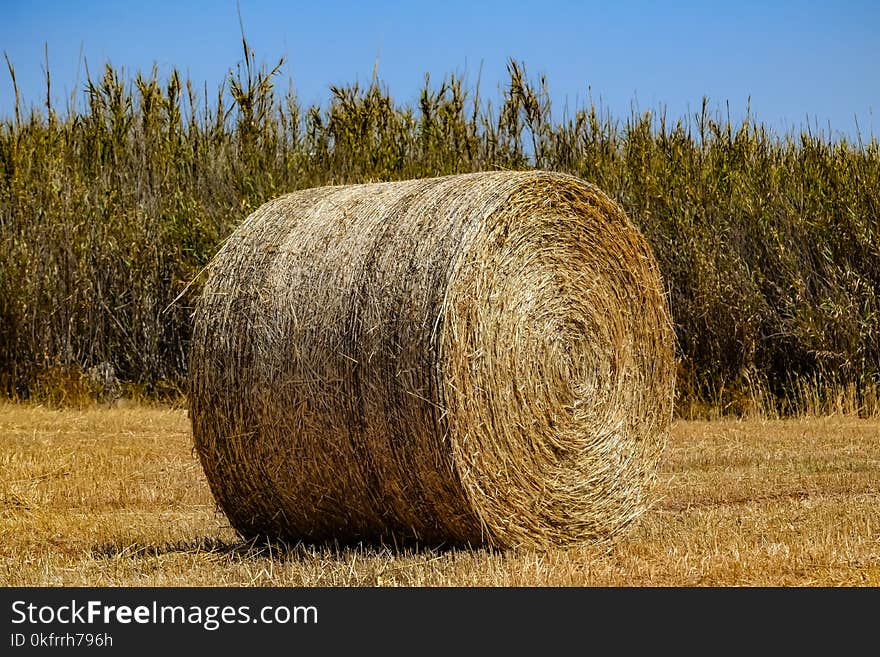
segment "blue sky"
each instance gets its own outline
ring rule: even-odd
[[[329,85],[369,81],[374,65],[398,102],[414,102],[427,71],[438,82],[445,73],[459,73],[474,83],[480,70],[482,93],[496,96],[509,56],[525,62],[531,78],[546,74],[557,117],[567,102],[570,109],[587,97],[588,91],[618,118],[627,116],[634,102],[642,111],[665,106],[671,118],[698,111],[704,94],[714,108],[729,106],[734,119],[743,116],[749,97],[753,115],[779,131],[802,126],[807,118],[836,135],[855,136],[857,118],[863,135],[880,133],[880,2],[585,2],[461,2],[271,2],[267,0],[239,0],[245,31],[260,60],[270,63],[285,55],[284,79],[291,78],[300,99],[308,103],[326,103]],[[55,100],[63,106],[71,93],[82,89],[85,72],[80,53],[94,75],[108,59],[130,76],[157,63],[161,75],[176,67],[213,92],[242,55],[235,0],[196,2],[157,0],[106,2],[0,0],[0,46],[13,63],[25,103],[39,103],[44,95],[44,46],[47,42]],[[12,115],[13,90],[4,66],[0,76],[0,116]]]

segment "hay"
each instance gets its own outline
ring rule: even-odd
[[[671,416],[673,391],[673,336],[659,273],[648,245],[617,205],[593,186],[569,176],[544,172],[491,172],[412,181],[311,189],[282,196],[261,206],[233,234],[213,262],[196,314],[190,360],[190,411],[196,448],[216,499],[240,534],[294,540],[386,540],[454,544],[546,547],[609,537],[645,510]]]

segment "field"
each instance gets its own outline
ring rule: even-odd
[[[251,585],[316,586],[431,585],[565,586],[732,585],[880,585],[880,420],[841,416],[764,420],[676,421],[660,470],[658,503],[632,529],[609,545],[543,553],[300,545],[283,548],[242,544],[216,509],[193,451],[186,410],[124,402],[112,408],[97,406],[84,410],[53,410],[33,405],[0,403],[0,585],[62,585],[156,586]]]

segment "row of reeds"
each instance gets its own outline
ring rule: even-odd
[[[124,391],[156,397],[176,392],[185,374],[192,305],[201,281],[186,289],[236,223],[263,201],[286,191],[327,184],[403,179],[482,170],[538,168],[567,172],[596,184],[621,203],[652,244],[668,288],[679,348],[679,409],[700,414],[712,408],[741,413],[758,403],[778,412],[798,412],[808,398],[821,405],[847,389],[856,409],[875,409],[880,373],[880,145],[877,140],[834,140],[807,127],[798,134],[776,135],[751,116],[736,125],[705,101],[698,114],[673,120],[660,111],[617,118],[592,103],[561,115],[553,112],[544,79],[532,80],[519,62],[509,62],[509,82],[495,105],[461,79],[426,80],[417,105],[398,105],[381,82],[333,88],[325,106],[303,107],[292,90],[276,90],[279,67],[258,66],[248,47],[243,61],[215,94],[184,79],[175,71],[163,78],[155,71],[128,79],[111,66],[85,83],[86,103],[58,113],[49,100],[28,110],[15,85],[16,111],[0,123],[0,387],[5,395],[65,401],[101,388],[89,371],[112,372]]]

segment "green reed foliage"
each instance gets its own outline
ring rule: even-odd
[[[235,225],[261,202],[287,191],[319,185],[411,178],[481,170],[537,167],[571,173],[596,184],[620,202],[652,243],[666,281],[679,345],[679,399],[682,404],[710,403],[736,411],[757,387],[788,410],[796,410],[803,381],[813,381],[815,389],[844,385],[856,395],[875,394],[880,378],[880,145],[831,139],[807,128],[799,134],[774,135],[751,116],[737,125],[704,104],[697,115],[670,121],[663,112],[634,113],[620,121],[592,102],[560,117],[553,114],[545,79],[531,80],[520,62],[509,62],[509,80],[497,108],[457,76],[425,83],[414,106],[398,105],[375,75],[370,84],[331,88],[327,105],[304,107],[290,88],[285,95],[274,88],[281,65],[257,66],[253,52],[244,41],[244,58],[218,91],[198,90],[175,71],[162,80],[155,69],[130,81],[108,64],[99,78],[87,80],[85,109],[72,104],[61,117],[51,105],[49,89],[43,106],[25,111],[9,64],[16,101],[15,115],[0,122],[0,385],[4,394],[23,398],[45,389],[47,371],[75,377],[97,365],[109,363],[118,378],[150,396],[180,385],[185,374],[192,304],[200,284],[199,273]]]

